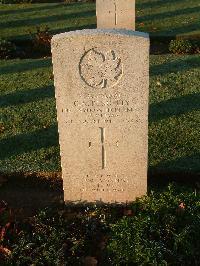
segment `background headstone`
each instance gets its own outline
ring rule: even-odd
[[[148,136],[148,98],[149,76],[149,39],[148,34],[124,30],[83,30],[55,35],[52,40],[53,69],[55,81],[59,134],[61,153],[62,173],[63,177],[65,201],[78,202],[92,202],[101,201],[106,203],[117,202],[122,203],[132,201],[137,197],[145,194],[147,187],[147,158]]]
[[[97,28],[108,29],[126,29],[135,30],[135,0],[97,0],[96,3]]]

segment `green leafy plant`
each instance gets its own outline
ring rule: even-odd
[[[57,209],[47,209],[39,212],[36,216],[24,219],[13,219],[13,216],[8,215],[9,209],[4,203],[0,209],[1,213],[0,227],[2,236],[0,244],[0,256],[4,256],[5,265],[96,265],[128,265],[200,265],[200,245],[199,241],[200,233],[200,197],[199,193],[177,188],[169,185],[168,189],[162,192],[153,192],[149,195],[137,200],[130,205],[125,206],[98,206],[68,208],[64,207]]]
[[[136,201],[132,206],[133,213],[132,217],[124,217],[115,224],[112,225],[112,229],[111,236],[108,248],[113,265],[195,265],[199,265],[200,261],[200,244],[199,240],[200,234],[200,197],[194,193],[183,193],[177,194],[173,187],[169,187],[168,190],[161,194],[152,193],[149,197],[145,197]]]
[[[62,210],[46,210],[42,211],[36,216],[24,221],[19,225],[20,231],[14,242],[11,242],[9,238],[6,243],[10,243],[12,252],[7,262],[11,264],[20,265],[39,265],[83,265],[84,260],[93,254],[94,239],[99,240],[103,232],[106,231],[106,225],[104,220],[99,215],[99,214],[92,210],[88,210],[80,212],[78,211],[73,213],[66,209]]]
[[[1,39],[0,37],[0,59],[8,59],[14,57],[16,52],[16,46],[12,43],[11,42],[4,39]]]
[[[194,50],[196,53],[200,53],[200,40],[199,39],[197,40],[193,40],[193,44]]]
[[[169,45],[169,51],[175,54],[183,54],[192,53],[194,49],[193,50],[193,45],[191,41],[182,39],[178,40],[171,40],[170,44]]]

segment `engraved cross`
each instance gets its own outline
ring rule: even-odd
[[[116,0],[114,1],[115,15],[115,26],[117,26],[117,5]]]
[[[101,168],[104,169],[106,168],[107,163],[106,148],[105,146],[106,142],[105,137],[106,129],[102,127],[99,127],[100,131],[100,137],[101,153]],[[119,147],[119,141],[116,141],[115,143],[116,147]],[[89,142],[89,148],[93,147],[92,146],[92,142]]]
[[[124,29],[135,30],[135,0],[96,0],[96,4],[97,24],[97,28],[101,29],[103,28],[114,29],[118,28],[119,29]]]
[[[106,156],[105,141],[105,128],[100,127],[101,139],[102,153],[102,169],[105,169],[106,165]]]

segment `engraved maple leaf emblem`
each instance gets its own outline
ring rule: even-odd
[[[101,52],[96,49],[92,49],[85,53],[85,54],[82,58],[79,66],[80,74],[82,78],[89,86],[97,88],[103,88],[112,87],[117,84],[117,83],[120,79],[121,78],[123,73],[123,69],[121,60],[116,54],[114,50],[112,50],[105,52]]]

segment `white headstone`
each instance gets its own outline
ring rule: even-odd
[[[97,28],[108,29],[124,29],[135,30],[135,0],[96,0],[96,6],[97,24]]]
[[[122,203],[133,201],[137,197],[145,194],[147,189],[147,163],[148,131],[148,98],[149,76],[149,38],[147,34],[138,32],[122,30],[84,30],[55,35],[52,40],[53,69],[55,81],[59,134],[65,201],[76,202],[98,202],[111,203],[115,202]]]

